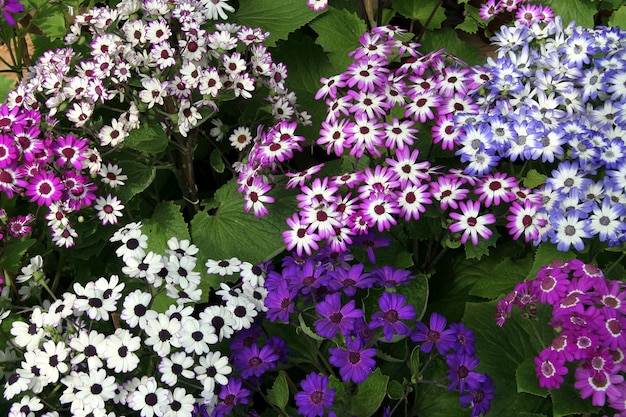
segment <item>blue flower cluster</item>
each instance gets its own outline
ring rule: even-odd
[[[471,95],[479,105],[478,111],[465,112],[456,117],[457,127],[463,131],[457,141],[457,155],[467,164],[466,173],[481,176],[506,160],[522,167],[521,176],[528,176],[531,169],[541,184],[534,191],[543,204],[536,214],[542,226],[535,243],[548,240],[557,245],[560,250],[583,249],[585,239],[597,236],[600,241],[615,245],[625,241],[626,146],[623,139],[626,127],[626,33],[618,28],[599,27],[594,29],[578,27],[573,22],[565,28],[558,17],[553,22],[528,26],[518,23],[511,27],[503,27],[492,40],[500,48],[496,59],[489,59],[484,69],[490,80]]]

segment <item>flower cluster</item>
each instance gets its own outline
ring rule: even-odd
[[[47,209],[42,214],[51,230],[52,239],[58,246],[71,247],[77,234],[69,218],[70,213],[77,212],[84,208],[93,207],[104,224],[114,224],[121,215],[120,209],[124,207],[116,197],[109,194],[105,197],[96,195],[99,188],[107,187],[114,188],[123,184],[124,177],[116,164],[103,164],[98,151],[90,146],[90,140],[70,134],[59,134],[54,131],[56,120],[44,117],[38,110],[4,104],[0,108],[0,192],[13,202],[14,209],[18,204],[17,200],[26,199],[35,205]],[[29,234],[32,229],[31,223],[37,218],[38,208],[29,213],[8,217],[6,210],[2,211],[3,226],[0,230],[0,239],[20,238]],[[97,174],[101,187],[91,179]]]
[[[582,398],[591,397],[593,406],[604,406],[607,401],[610,407],[623,413],[626,408],[626,386],[624,382],[624,350],[626,346],[626,289],[622,282],[605,279],[601,270],[592,264],[585,264],[578,260],[566,261],[554,261],[540,269],[535,279],[518,284],[512,292],[499,302],[497,321],[500,326],[504,324],[514,305],[531,314],[536,313],[538,303],[550,305],[552,309],[550,324],[557,332],[555,339],[535,358],[536,370],[540,386],[550,389],[560,389],[568,370],[567,364],[572,363],[576,365],[574,387],[579,390]]]
[[[148,239],[141,231],[141,223],[132,223],[117,231],[111,240],[121,244],[116,253],[124,261],[123,274],[84,283],[74,282],[72,289],[53,301],[34,307],[26,321],[15,321],[11,327],[11,337],[2,356],[5,373],[4,398],[15,400],[8,415],[14,417],[47,411],[46,416],[71,415],[139,415],[143,417],[160,416],[192,416],[200,406],[215,416],[225,415],[238,403],[246,403],[249,391],[242,387],[242,378],[252,374],[259,375],[280,357],[277,352],[285,351],[284,342],[275,336],[258,349],[243,342],[256,316],[265,310],[263,302],[266,292],[261,285],[261,272],[248,263],[236,259],[208,262],[207,269],[215,273],[214,265],[231,264],[230,273],[238,273],[241,278],[241,289],[217,291],[218,303],[201,307],[200,273],[195,271],[198,248],[187,240],[169,239],[167,254],[161,255],[147,250]],[[23,269],[18,281],[38,280],[39,261]],[[264,358],[263,366],[257,363],[257,358]],[[225,354],[230,345],[233,356]]]
[[[490,210],[501,204],[511,204],[511,214],[507,226],[516,239],[523,234],[527,242],[539,226],[539,219],[524,227],[529,212],[535,213],[538,201],[528,198],[529,190],[521,188],[514,177],[500,173],[483,176],[492,165],[490,160],[470,161],[473,178],[454,168],[444,172],[429,161],[434,142],[447,151],[464,139],[462,131],[454,128],[453,114],[476,111],[478,106],[467,92],[480,88],[489,77],[482,70],[467,67],[442,51],[421,55],[417,43],[405,41],[402,29],[386,27],[375,29],[360,38],[361,45],[350,54],[355,60],[344,73],[323,79],[323,85],[316,98],[326,100],[328,111],[317,144],[325,148],[328,154],[346,159],[336,176],[322,170],[324,165],[315,165],[302,172],[287,174],[287,188],[299,188],[298,205],[300,211],[287,220],[290,229],[284,233],[286,248],[309,254],[323,241],[334,250],[342,251],[357,237],[375,231],[384,232],[401,219],[418,220],[431,204],[453,233],[459,233],[461,242],[478,243],[479,238],[489,239],[493,232],[489,226],[496,223],[496,216]],[[305,139],[294,134],[295,125],[284,122],[262,131],[239,176],[240,189],[244,194],[247,209],[260,216],[267,213],[266,203],[271,203],[269,177],[278,164],[290,160]],[[481,138],[474,137],[465,141],[478,148]],[[453,164],[459,162],[450,154]],[[419,138],[420,130],[426,138]]]
[[[430,354],[429,364],[437,354],[444,356],[448,367],[448,391],[459,391],[461,404],[465,407],[471,406],[473,417],[488,412],[494,389],[490,377],[475,370],[480,362],[475,355],[473,332],[465,327],[463,323],[447,325],[446,318],[436,313],[431,314],[429,326],[417,320],[417,313],[409,297],[401,289],[410,285],[414,277],[408,271],[386,266],[377,266],[368,272],[362,263],[350,264],[352,256],[346,252],[329,256],[320,254],[305,259],[296,255],[284,259],[282,271],[269,271],[265,285],[269,293],[265,299],[266,315],[270,321],[290,323],[306,328],[308,332],[333,342],[322,353],[337,370],[343,382],[363,383],[377,367],[375,356],[382,344],[409,338],[420,345],[421,352]],[[362,297],[366,293],[377,298],[376,303],[365,303]],[[316,320],[304,319],[314,307]],[[421,378],[425,369],[412,377]],[[324,414],[305,414],[311,416]]]
[[[274,116],[280,120],[293,116],[295,96],[284,88],[286,68],[273,60],[263,43],[268,34],[261,30],[230,24],[216,24],[213,33],[203,27],[212,19],[225,18],[224,10],[235,10],[225,1],[192,1],[169,3],[165,1],[127,1],[118,2],[116,8],[96,7],[76,17],[65,42],[72,47],[46,53],[14,92],[9,95],[9,102],[19,102],[31,107],[41,98],[52,115],[62,111],[74,127],[92,132],[102,146],[118,146],[129,136],[129,132],[146,122],[141,116],[153,112],[164,115],[162,122],[166,129],[184,136],[219,110],[219,102],[236,97],[248,98],[263,85],[267,87]],[[87,51],[81,52],[86,43]],[[96,122],[101,117],[100,127]]]
[[[546,25],[535,24],[529,27],[519,23],[510,28],[504,27],[494,38],[494,44],[501,46],[496,60],[489,60],[485,68],[492,78],[472,96],[480,105],[477,111],[457,116],[457,125],[463,132],[458,141],[457,154],[468,163],[465,172],[471,175],[483,172],[474,168],[477,164],[495,167],[502,161],[524,162],[526,169],[531,166],[539,177],[545,179],[532,193],[541,200],[541,206],[531,217],[540,216],[544,225],[533,238],[536,242],[549,240],[564,252],[573,247],[581,251],[585,239],[597,236],[599,240],[613,246],[624,241],[625,202],[624,189],[626,150],[623,139],[626,122],[626,90],[624,86],[624,32],[618,28],[599,27],[595,29],[576,27],[573,23],[565,28],[559,18]]]
[[[529,26],[540,21],[546,23],[553,20],[554,14],[549,6],[528,4],[528,0],[488,0],[481,5],[479,12],[479,16],[484,20],[488,20],[504,12],[511,13],[515,13],[515,18],[517,22]]]

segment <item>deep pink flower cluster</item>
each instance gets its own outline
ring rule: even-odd
[[[10,199],[24,198],[39,207],[44,207],[48,209],[44,214],[50,228],[53,240],[58,246],[71,247],[77,234],[70,224],[68,214],[98,204],[96,195],[97,185],[92,182],[90,175],[101,172],[101,159],[98,153],[89,147],[89,140],[69,134],[57,136],[50,130],[41,131],[43,127],[52,128],[55,122],[50,118],[43,120],[39,111],[5,104],[0,107],[0,192]],[[5,229],[0,229],[0,239],[25,237],[31,230],[30,224],[36,219],[35,210],[31,213],[7,218]],[[99,209],[106,210],[105,206]],[[114,203],[118,200],[110,200]]]
[[[574,388],[580,390],[582,399],[592,397],[592,405],[604,406],[608,399],[610,407],[623,412],[626,408],[626,384],[623,379],[626,366],[623,352],[626,347],[626,287],[623,282],[604,279],[602,270],[591,264],[586,264],[579,260],[566,261],[554,261],[540,269],[535,279],[522,282],[498,304],[497,322],[501,327],[509,316],[514,305],[532,314],[536,311],[536,303],[547,304],[553,308],[550,324],[558,333],[553,342],[535,358],[536,370],[540,386],[550,389],[557,389],[561,386],[568,371],[567,363],[576,364]]]

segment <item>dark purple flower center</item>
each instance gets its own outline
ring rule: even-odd
[[[343,318],[343,314],[339,312],[332,314],[329,318],[331,322],[335,324],[339,324],[342,320]]]
[[[385,312],[383,316],[386,321],[392,323],[394,323],[398,321],[399,314],[398,314],[397,310],[390,310],[386,312]]]
[[[315,390],[310,396],[311,403],[318,404],[322,403],[323,399],[323,392],[318,390]]]
[[[355,352],[351,351],[353,352],[349,352],[348,358],[351,364],[354,364],[352,365],[359,363],[361,359],[361,356],[359,352]]]

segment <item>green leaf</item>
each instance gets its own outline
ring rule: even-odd
[[[270,36],[266,39],[265,44],[268,46],[274,46],[279,39],[286,39],[290,33],[311,21],[324,12],[316,12],[303,5],[301,0],[239,0],[240,8],[235,12],[234,19],[236,23],[254,28],[258,27],[270,32]]]
[[[477,245],[473,245],[471,241],[467,241],[464,245],[466,257],[468,259],[476,259],[480,260],[484,255],[489,255],[489,247],[495,247],[497,239],[501,236],[499,234],[496,230],[492,229],[493,233],[488,240],[482,239],[484,238],[479,238]]]
[[[515,375],[518,391],[535,395],[546,398],[548,394],[548,390],[539,386],[539,384],[536,372],[536,366],[533,358],[529,358],[518,365]]]
[[[62,39],[65,35],[67,31],[64,15],[63,4],[57,4],[47,1],[37,1],[38,4],[32,9],[36,12],[31,22],[40,29],[45,35],[53,40],[58,39]]]
[[[16,80],[6,76],[7,75],[0,75],[0,102],[4,102],[6,99],[9,92],[13,90],[16,84]]]
[[[285,372],[281,370],[273,385],[271,389],[268,390],[267,397],[270,402],[278,407],[279,409],[284,410],[288,402],[289,398],[289,390],[288,386]]]
[[[541,174],[535,169],[531,169],[527,174],[522,180],[523,185],[528,188],[534,188],[544,184],[548,176]]]
[[[153,181],[156,174],[156,170],[154,166],[149,166],[134,160],[121,160],[117,162],[122,169],[122,173],[128,176],[124,186],[119,187],[116,194],[123,203],[127,203],[133,197],[146,189]]]
[[[417,1],[413,0],[393,0],[392,8],[405,17],[410,19],[419,21],[424,26],[428,21],[428,29],[439,29],[446,18],[444,9],[442,6],[442,2],[438,0],[421,0]],[[435,12],[429,23],[428,20],[431,15],[434,9]]]
[[[297,332],[302,332],[309,337],[313,339],[318,341],[322,341],[326,340],[325,338],[320,336],[313,331],[307,324],[304,320],[301,314],[299,314],[298,317],[300,326],[298,327]]]
[[[528,276],[533,264],[533,260],[532,256],[528,256],[520,260],[513,260],[509,258],[505,258],[492,269],[488,270],[486,275],[477,281],[470,291],[470,294],[484,298],[493,299],[511,291],[516,284],[524,281]]]
[[[612,13],[608,21],[610,27],[611,26],[623,28],[626,28],[626,5],[624,5]]]
[[[167,148],[168,140],[165,132],[158,123],[154,122],[142,123],[140,127],[129,132],[129,136],[124,141],[122,146],[148,154],[157,154],[163,152]]]
[[[411,281],[410,285],[404,285],[398,286],[397,291],[399,294],[403,294],[407,300],[407,304],[413,305],[416,313],[416,320],[421,320],[421,319],[425,313],[427,307],[429,292],[429,287],[428,278],[423,274],[419,274]]]
[[[549,313],[546,309],[540,309],[538,319],[533,321],[523,318],[516,310],[501,328],[496,325],[494,318],[496,312],[497,300],[486,303],[467,303],[463,320],[467,326],[473,330],[476,341],[477,355],[481,362],[478,370],[487,373],[493,380],[496,387],[496,395],[491,404],[491,414],[495,416],[520,417],[527,413],[548,414],[549,402],[538,396],[519,391],[514,375],[522,362],[533,359],[541,350],[551,342],[554,337],[554,330],[547,324]]]
[[[425,384],[418,384],[415,389],[415,404],[412,411],[414,411],[408,415],[415,416],[442,417],[461,417],[470,416],[471,412],[469,408],[461,408],[458,392],[449,392],[444,388],[431,384],[423,383]],[[423,376],[423,380],[432,381],[439,379],[447,374],[447,366],[444,360],[435,360],[429,364]]]
[[[555,15],[558,15],[562,17],[564,27],[568,25],[571,21],[575,21],[577,25],[587,27],[594,27],[594,17],[597,12],[596,8],[587,0],[544,0],[542,3],[551,7]]]
[[[269,205],[269,214],[261,218],[255,217],[253,213],[245,213],[244,208],[244,200],[242,195],[237,192],[237,185],[235,179],[231,181],[216,191],[215,198],[219,204],[214,214],[204,211],[197,213],[191,221],[191,235],[195,244],[199,247],[198,264],[204,264],[207,259],[226,259],[234,257],[253,263],[266,261],[285,249],[282,232],[287,229],[285,219],[293,214],[296,208],[293,190],[277,190],[272,194],[275,198],[275,202]]]
[[[356,48],[359,38],[367,29],[363,20],[358,15],[347,10],[339,10],[330,8],[327,13],[314,21],[310,25],[313,30],[318,34],[316,41],[324,50],[330,54],[330,61],[338,72],[344,71],[353,60],[347,54]]]
[[[559,389],[550,391],[553,405],[553,417],[560,417],[576,415],[599,415],[604,415],[599,408],[592,406],[590,399],[583,400],[580,396],[580,394],[574,387],[574,380],[569,374]]]
[[[277,61],[282,62],[288,67],[288,76],[285,83],[286,87],[297,94],[297,103],[312,116],[312,126],[302,128],[303,135],[312,139],[318,137],[322,121],[326,119],[327,107],[323,100],[315,100],[315,96],[321,85],[320,78],[329,77],[337,72],[329,60],[329,55],[323,51],[321,47],[313,42],[310,36],[291,36],[287,41],[280,41],[276,49],[273,53],[273,58]]]
[[[474,34],[478,32],[478,19],[476,18],[478,15],[478,8],[475,7],[468,4],[464,5],[465,11],[464,21],[456,26],[455,28],[471,34]]]
[[[186,239],[190,239],[188,228],[179,206],[170,201],[163,201],[155,209],[151,218],[143,221],[144,226],[141,231],[148,236],[148,249],[159,254],[165,254],[165,250],[168,248],[167,241],[172,237],[176,237],[180,240]]]
[[[545,242],[540,244],[535,253],[535,257],[533,266],[529,274],[529,278],[535,278],[537,273],[541,268],[549,263],[554,260],[570,260],[575,258],[575,254],[569,251],[565,252],[559,251],[555,245],[547,242]]]
[[[391,380],[387,388],[387,394],[389,398],[396,400],[398,400],[404,397],[404,388],[400,382],[396,380]]]
[[[219,173],[223,173],[225,169],[225,164],[221,153],[216,149],[211,152],[210,157],[210,162],[211,166],[215,171]]]
[[[443,49],[461,59],[470,65],[479,65],[485,62],[481,54],[476,47],[460,40],[453,28],[444,28],[436,30],[427,30],[421,42],[423,52],[436,51],[443,48]]]
[[[19,272],[22,266],[21,259],[26,252],[36,241],[36,239],[21,239],[10,241],[7,245],[0,260],[0,269],[4,269],[15,274]]]
[[[350,414],[361,417],[368,417],[374,414],[380,406],[386,394],[389,377],[385,375],[384,376],[378,367],[365,381],[358,385],[358,391],[351,400],[350,405]]]

